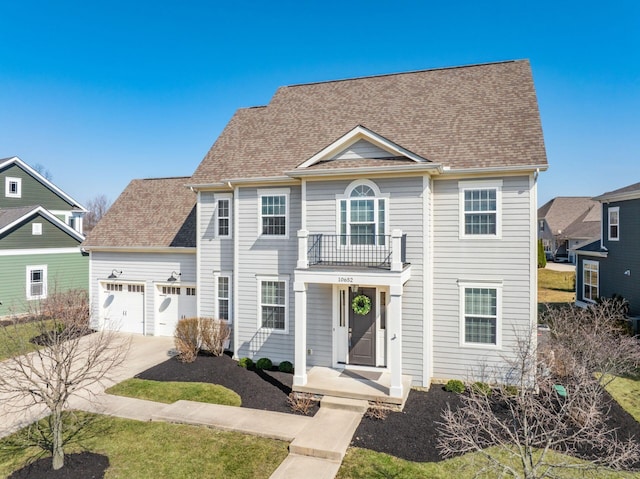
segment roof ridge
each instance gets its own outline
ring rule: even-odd
[[[524,61],[528,61],[525,59],[520,59],[518,60],[508,60],[488,62],[456,66],[439,67],[390,73],[358,76],[349,78],[338,79],[322,81],[302,83],[282,86],[278,89],[324,84],[343,82],[366,79],[380,78],[385,77],[406,75],[436,71],[451,70],[486,66],[500,64],[515,63]]]

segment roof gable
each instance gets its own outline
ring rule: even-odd
[[[579,218],[587,213],[591,208],[598,207],[598,203],[587,197],[558,197],[554,198],[538,209],[538,220],[545,219],[550,229],[554,235],[564,233],[567,228]]]
[[[7,208],[0,210],[0,235],[4,235],[20,225],[37,216],[42,216],[56,227],[75,239],[80,242],[84,240],[84,236],[59,219],[44,208],[40,206],[27,206],[29,207]]]
[[[420,158],[453,170],[488,168],[546,168],[547,163],[536,97],[528,61],[507,62],[423,71],[285,87],[279,88],[267,106],[238,110],[195,171],[192,182],[201,185],[221,183],[235,179],[280,177],[311,160],[317,161],[316,156],[359,125]]]

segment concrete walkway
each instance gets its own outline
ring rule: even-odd
[[[173,338],[125,335],[131,342],[125,363],[111,376],[111,380],[73,397],[68,404],[70,408],[142,421],[160,421],[207,426],[290,442],[289,455],[271,476],[271,479],[289,479],[312,476],[316,479],[334,479],[357,427],[368,406],[368,401],[327,397],[323,398],[320,409],[314,417],[187,401],[180,401],[170,404],[104,394],[104,389],[164,361],[172,355]],[[26,413],[20,414],[3,411],[0,406],[0,413],[3,420],[0,426],[0,438],[43,417],[47,413],[41,408],[30,407]]]

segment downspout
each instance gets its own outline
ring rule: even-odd
[[[232,325],[233,329],[233,358],[238,360],[239,336],[239,296],[238,292],[239,284],[239,207],[238,188],[232,186],[231,182],[227,182],[228,186],[233,190],[233,289],[232,293],[233,297],[233,321]]]

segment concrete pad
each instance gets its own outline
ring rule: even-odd
[[[334,479],[342,463],[313,457],[290,454],[287,457],[270,477],[270,479],[296,479],[312,477],[315,479]]]
[[[204,425],[221,429],[246,433],[289,442],[293,440],[302,430],[312,422],[313,418],[309,417],[283,413],[220,405],[202,403],[181,400],[166,407],[161,411],[153,415],[153,420],[190,424]]]
[[[74,398],[70,403],[71,409],[77,409],[94,413],[142,421],[151,421],[153,416],[159,413],[169,405],[152,401],[106,394],[102,394],[92,398]]]
[[[321,408],[325,408],[348,410],[363,414],[367,411],[369,405],[368,401],[364,400],[345,398],[330,396],[325,396],[321,399],[320,404]]]
[[[313,422],[297,435],[290,445],[289,451],[293,454],[306,455],[336,461],[341,461],[361,420],[363,414],[354,411],[325,408],[321,408],[313,418]]]

